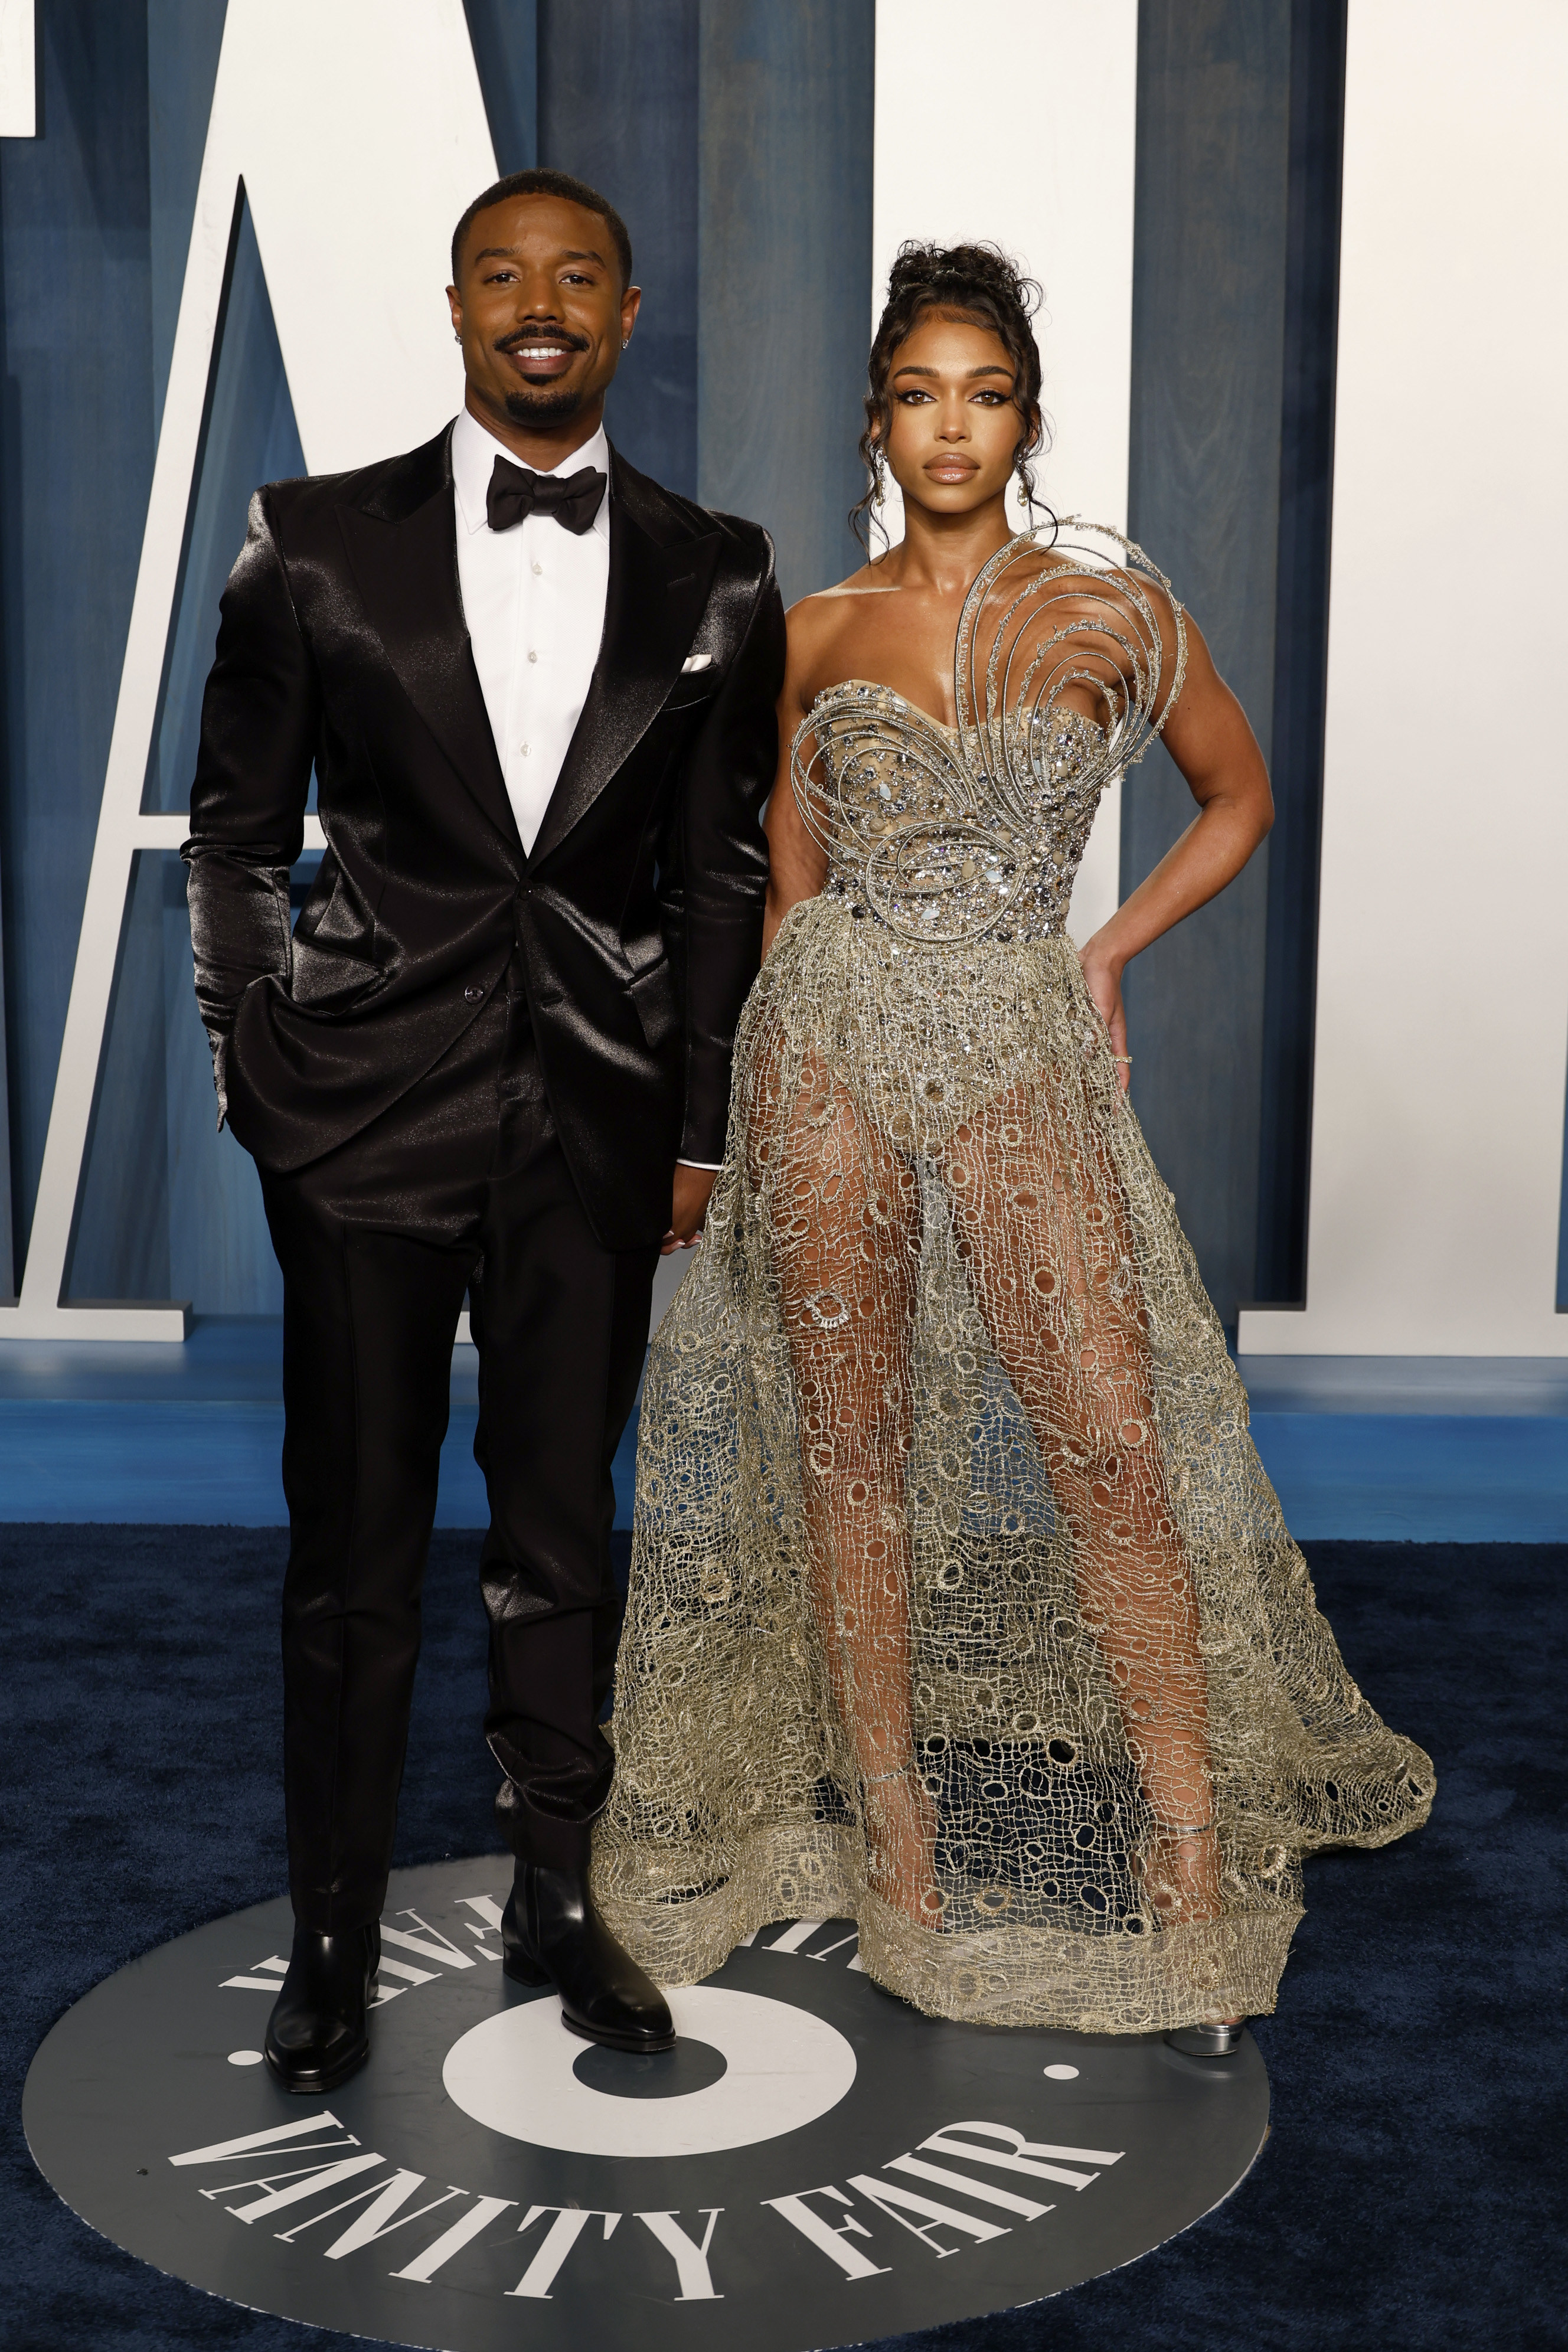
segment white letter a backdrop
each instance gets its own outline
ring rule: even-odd
[[[178,1307],[61,1307],[60,1298],[132,863],[138,852],[176,849],[189,827],[184,814],[142,814],[142,806],[231,246],[242,194],[248,201],[306,462],[311,472],[348,469],[427,440],[461,404],[461,374],[444,299],[451,228],[469,200],[495,176],[494,152],[460,0],[229,0],[97,835],[20,1302],[0,1309],[0,1336],[180,1340],[185,1318]]]

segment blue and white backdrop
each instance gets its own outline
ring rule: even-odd
[[[179,1313],[272,1314],[280,1302],[249,1162],[215,1127],[178,856],[217,596],[258,480],[359,463],[428,436],[461,397],[442,293],[452,219],[497,170],[554,163],[602,186],[630,221],[646,307],[609,417],[626,454],[679,489],[767,522],[791,596],[847,571],[864,354],[880,278],[906,235],[994,236],[1042,279],[1051,505],[1131,528],[1184,593],[1269,752],[1280,816],[1268,845],[1226,897],[1156,946],[1129,977],[1136,1100],[1219,1307],[1247,1349],[1275,1353],[1568,1355],[1563,1154],[1568,1020],[1563,635],[1550,569],[1568,513],[1561,403],[1568,203],[1568,13],[1554,0],[994,0],[957,19],[935,0],[0,0],[0,581],[5,687],[0,865],[4,944],[0,1335],[178,1337]],[[1181,780],[1157,753],[1104,806],[1074,907],[1079,937],[1152,864],[1191,814]]]

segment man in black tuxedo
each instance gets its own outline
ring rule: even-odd
[[[614,1759],[597,1724],[615,1656],[611,1463],[637,1392],[658,1254],[694,1239],[724,1146],[732,1034],[759,958],[767,856],[758,817],[774,772],[784,627],[766,533],[664,491],[607,447],[602,404],[639,307],[625,226],[601,196],[563,174],[534,171],[487,190],[458,226],[449,301],[468,378],[464,414],[426,446],[353,473],[264,488],[224,599],[185,850],[198,999],[213,1045],[221,1113],[256,1159],[285,1289],[285,1483],[292,1536],[283,1602],[286,1794],[296,1940],[265,2046],[273,2075],[297,2092],[328,2091],[362,2063],[419,1635],[419,1599],[448,1412],[450,1348],[466,1291],[481,1366],[478,1441],[492,1512],[480,1571],[490,1629],[488,1741],[504,1775],[497,1811],[517,1868],[502,1930],[509,1974],[560,1989],[566,2021],[590,2038],[644,2051],[674,2040],[667,2004],[595,1915],[586,1876],[591,1823],[607,1798]],[[313,766],[328,853],[291,938],[288,895]]]

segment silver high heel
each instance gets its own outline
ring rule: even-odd
[[[1167,2031],[1163,2037],[1166,2043],[1185,2054],[1202,2058],[1226,2057],[1239,2048],[1245,2032],[1245,2021],[1228,2021],[1211,2020],[1197,2024]]]
[[[893,1783],[902,1782],[911,1788],[917,1807],[921,1807],[930,1814],[931,1832],[931,1844],[933,1849],[938,1819],[919,1765],[914,1760],[883,1772],[859,1775],[862,1822],[867,1824],[867,1798]],[[920,1925],[934,1931],[942,1928],[944,1900],[935,1882],[933,1853],[929,1853],[925,1865],[926,1886],[921,1901],[919,1916],[900,1902],[895,1906]],[[870,1851],[872,1840],[868,1836],[868,1878],[882,1900],[893,1900]]]
[[[1200,2058],[1216,2058],[1228,2056],[1240,2047],[1245,2030],[1245,2021],[1206,2020],[1195,2024],[1167,2031],[1163,2037],[1166,2043],[1183,2053]],[[1199,1824],[1156,1823],[1160,1837],[1174,1843],[1212,1833],[1217,1825],[1213,1819]]]

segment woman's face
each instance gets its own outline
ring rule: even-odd
[[[890,423],[884,447],[889,466],[906,499],[939,513],[969,513],[1005,490],[1013,467],[1013,454],[1024,429],[1015,397],[1016,372],[1000,338],[987,328],[926,313],[893,353],[889,381]]]

